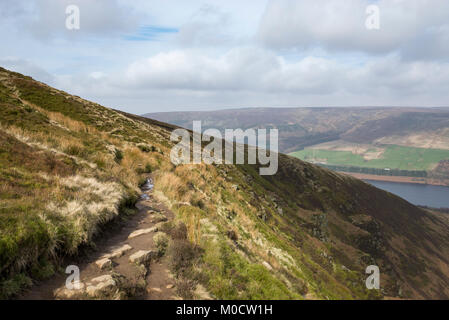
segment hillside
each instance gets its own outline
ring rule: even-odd
[[[67,262],[83,252],[84,246],[93,249],[98,238],[107,237],[111,221],[126,221],[136,216],[135,204],[141,192],[139,188],[151,174],[154,183],[153,198],[174,213],[175,222],[168,222],[162,228],[171,236],[166,255],[175,278],[177,294],[184,298],[196,297],[190,293],[200,286],[211,298],[224,299],[375,299],[391,297],[449,299],[449,215],[422,210],[399,198],[348,176],[341,175],[286,155],[280,155],[278,173],[273,176],[259,176],[258,165],[173,165],[170,161],[170,133],[173,127],[156,121],[115,111],[47,86],[22,75],[0,68],[0,298],[13,298],[36,283],[60,274]],[[381,273],[381,291],[365,289],[366,266],[379,265]],[[143,286],[152,286],[151,272],[143,276]],[[108,271],[116,277],[120,269],[120,263]],[[129,290],[122,298],[130,298],[135,291]],[[339,121],[335,120],[335,131],[339,131]]]
[[[205,127],[214,127],[222,130],[226,128],[279,128],[279,150],[306,161],[319,164],[339,171],[363,173],[368,174],[425,178],[419,180],[435,184],[449,185],[449,171],[442,170],[444,161],[449,160],[449,110],[445,108],[393,108],[264,108],[229,110],[205,112],[175,112],[148,114],[145,116],[185,127],[191,126],[193,120],[202,120]],[[384,168],[391,169],[385,173]]]
[[[285,153],[292,152],[308,146],[340,139],[344,141],[362,144],[394,144],[413,147],[440,149],[449,149],[449,110],[445,108],[397,108],[393,107],[385,108],[376,107],[368,108],[346,108],[342,107],[336,108],[329,107],[325,108],[259,108],[237,109],[197,112],[180,112],[150,113],[143,116],[185,127],[191,127],[193,120],[201,120],[206,128],[216,128],[221,130],[227,128],[246,128],[271,127],[278,128],[280,132],[280,150]]]
[[[191,128],[193,120],[201,120],[204,128],[216,128],[220,130],[227,128],[240,128],[244,129],[261,127],[268,128],[278,128],[280,133],[279,142],[279,150],[286,153],[298,150],[304,147],[324,142],[338,139],[339,135],[353,128],[356,124],[361,123],[368,119],[381,119],[386,117],[392,112],[387,109],[366,108],[362,109],[352,108],[342,112],[341,108],[250,108],[246,109],[236,109],[202,112],[173,112],[145,114],[146,117],[178,125],[187,128]]]

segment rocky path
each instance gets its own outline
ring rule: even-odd
[[[97,242],[95,251],[86,255],[78,261],[70,261],[66,264],[79,267],[80,273],[80,279],[79,283],[71,281],[73,288],[67,288],[66,280],[69,275],[59,274],[50,280],[35,286],[20,298],[25,299],[124,299],[128,298],[145,299],[179,299],[175,292],[175,282],[168,268],[167,258],[161,254],[167,237],[161,230],[164,224],[174,218],[173,213],[152,197],[152,182],[149,178],[143,188],[143,193],[141,199],[136,206],[140,211],[131,218],[121,227],[117,230],[111,231]]]

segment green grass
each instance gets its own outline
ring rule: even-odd
[[[294,152],[289,154],[306,161],[324,161],[329,165],[337,165],[363,167],[376,168],[385,168],[405,170],[431,170],[440,160],[449,159],[449,150],[430,149],[407,147],[393,145],[385,146],[386,149],[380,159],[366,160],[361,156],[348,151],[339,151],[321,150],[305,149],[301,151]]]
[[[240,255],[223,240],[219,244],[209,243],[210,248],[206,247],[205,254],[203,258],[206,266],[205,271],[209,280],[208,286],[213,294],[219,299],[229,300],[250,299],[269,299],[302,299],[301,295],[285,285],[285,283],[279,280],[274,273],[269,271],[260,264],[250,263]]]
[[[161,155],[157,153],[145,154],[135,146],[123,147],[125,138],[103,132],[112,128],[123,128],[129,140],[136,139],[148,145],[153,145],[152,135],[141,129],[132,121],[108,109],[89,103],[82,103],[60,92],[53,92],[48,88],[34,82],[30,79],[9,74],[9,81],[0,82],[0,299],[14,297],[29,284],[29,279],[43,279],[51,276],[60,262],[60,257],[75,254],[80,245],[90,243],[99,227],[113,219],[116,213],[129,214],[137,200],[136,190],[139,177],[157,167],[155,158]],[[115,190],[110,208],[89,215],[87,207],[95,208],[94,204],[108,203],[112,197],[102,197],[91,192],[83,193],[89,184],[82,186],[75,181],[70,185],[61,184],[66,178],[94,179],[96,185],[101,187],[110,186],[106,191]],[[78,212],[80,218],[69,217],[61,213],[68,203],[74,201],[83,204],[84,209]],[[143,172],[137,172],[141,162]],[[18,95],[26,102],[19,101]],[[99,167],[92,166],[95,162]]]
[[[408,237],[415,246],[392,257],[384,256],[386,263],[380,265],[381,269],[404,257],[404,266],[410,260],[422,265],[419,256],[411,254],[419,249],[422,228],[421,211],[410,205],[354,179],[340,177],[329,171],[283,155],[279,156],[279,172],[273,176],[260,176],[255,165],[227,166],[172,166],[167,149],[171,146],[168,128],[153,125],[151,120],[141,120],[136,116],[124,117],[114,112],[32,83],[30,79],[10,75],[22,98],[33,103],[19,102],[7,81],[0,88],[0,211],[0,298],[13,297],[34,280],[47,278],[59,269],[60,257],[75,254],[78,245],[89,243],[96,226],[105,223],[111,216],[104,211],[100,212],[105,219],[98,220],[87,209],[78,216],[83,219],[68,218],[65,208],[67,203],[76,200],[83,204],[107,202],[112,199],[89,191],[113,182],[123,187],[121,193],[126,199],[118,206],[123,215],[130,211],[136,199],[136,189],[150,172],[154,172],[155,192],[176,214],[176,220],[185,222],[181,232],[167,232],[174,240],[167,252],[173,272],[181,278],[186,299],[192,297],[192,280],[200,283],[215,297],[223,299],[303,299],[305,294],[321,299],[369,299],[380,298],[373,292],[366,292],[364,281],[366,263],[360,257],[370,257],[369,253],[358,250],[358,240],[366,234],[347,233],[351,216],[361,214],[377,217],[385,227],[385,236]],[[407,150],[391,147],[398,161],[408,158]],[[44,148],[23,141],[23,135],[48,147]],[[314,234],[317,227],[329,240],[320,241]],[[85,178],[93,178],[97,182],[91,187],[83,182]],[[443,234],[440,241],[432,244],[438,248],[447,242]],[[420,157],[429,163],[434,157],[426,154]],[[355,155],[350,161],[364,161]],[[88,162],[96,163],[98,167],[89,167]],[[56,119],[66,126],[54,125]],[[328,224],[316,217],[326,217]],[[73,176],[84,178],[77,183]],[[407,228],[403,230],[403,221],[407,221]],[[430,260],[429,266],[438,260]],[[56,208],[48,203],[58,204]]]

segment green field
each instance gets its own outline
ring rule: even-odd
[[[430,149],[407,147],[392,145],[388,146],[384,146],[386,149],[380,159],[366,160],[361,156],[348,151],[339,151],[306,149],[291,153],[289,155],[311,162],[322,162],[329,165],[336,165],[362,167],[377,168],[385,168],[405,170],[431,170],[440,160],[449,159],[449,150]]]

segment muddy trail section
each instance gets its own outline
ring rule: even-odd
[[[133,299],[162,300],[181,299],[176,295],[175,280],[168,267],[168,258],[163,254],[168,243],[168,237],[162,230],[164,224],[174,219],[174,214],[152,196],[153,184],[152,179],[148,178],[142,189],[142,194],[136,206],[139,211],[111,231],[106,231],[95,243],[95,248],[71,260],[66,261],[67,273],[58,273],[50,279],[36,284],[21,296],[20,299],[33,300],[72,299]],[[75,276],[79,269],[79,281]]]

